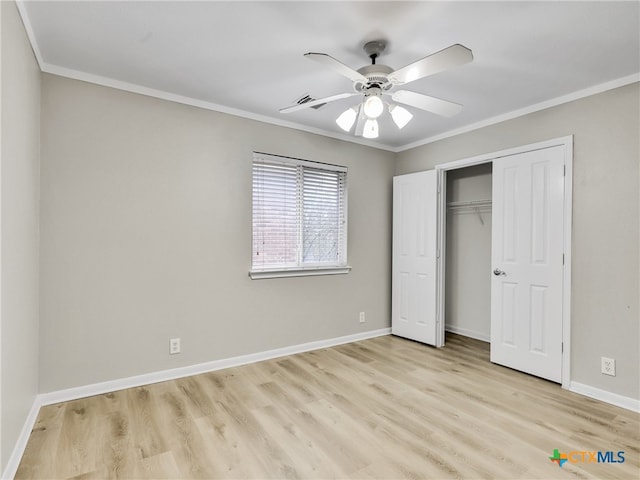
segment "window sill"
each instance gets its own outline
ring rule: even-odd
[[[281,278],[307,276],[326,275],[347,274],[351,270],[352,266],[344,266],[342,267],[315,267],[295,269],[279,269],[257,270],[250,271],[249,275],[252,280],[271,278]]]

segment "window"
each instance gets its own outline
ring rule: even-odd
[[[253,202],[252,265],[251,278],[346,273],[350,270],[347,264],[347,212],[346,167],[325,164],[253,152],[253,183],[252,194]]]

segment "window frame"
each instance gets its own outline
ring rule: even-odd
[[[348,194],[347,167],[343,166],[277,155],[254,151],[252,156],[251,183],[252,187],[251,216],[251,266],[249,273],[250,279],[257,279],[304,276],[346,274],[353,268],[348,265],[347,247],[348,243]],[[254,203],[253,199],[254,169],[255,163],[262,161],[267,163],[288,165],[319,170],[341,172],[345,174],[342,202],[344,206],[341,215],[344,220],[343,239],[341,247],[341,262],[302,265],[290,266],[272,266],[261,268],[253,264],[254,252]],[[300,258],[300,250],[305,242],[301,236],[297,240],[298,258]],[[302,229],[302,223],[298,217],[298,228]],[[296,182],[296,190],[301,186]]]

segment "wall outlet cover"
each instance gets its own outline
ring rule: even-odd
[[[614,376],[616,375],[615,370],[615,359],[605,357],[601,357],[601,373],[607,375]]]
[[[171,355],[180,353],[181,351],[180,338],[171,338],[170,341],[170,350],[169,354]]]

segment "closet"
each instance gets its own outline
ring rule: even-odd
[[[444,332],[448,331],[490,342],[490,361],[566,385],[569,380],[571,249],[571,205],[572,137],[565,137],[439,165],[433,170],[394,176],[392,291],[392,333],[437,347],[445,345]]]
[[[489,342],[490,338],[491,304],[491,245],[492,217],[491,212],[492,184],[492,162],[448,171],[446,175],[446,206],[445,291],[445,330]]]

